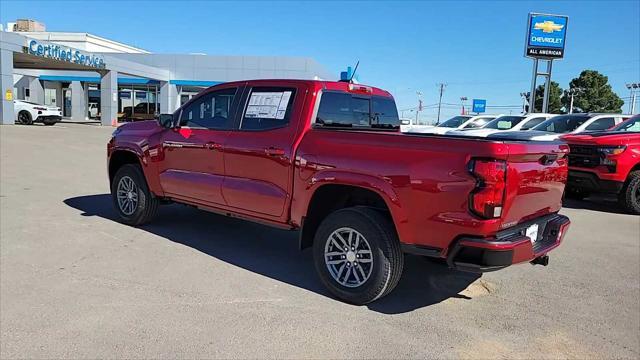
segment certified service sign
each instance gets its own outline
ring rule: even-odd
[[[550,59],[558,59],[564,56],[566,33],[568,16],[530,13],[529,16],[525,54],[526,57]]]

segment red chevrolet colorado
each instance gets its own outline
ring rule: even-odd
[[[558,214],[567,176],[567,145],[560,142],[538,142],[504,134],[481,138],[420,134],[401,134],[395,101],[386,90],[345,82],[294,80],[257,80],[220,84],[203,91],[172,114],[161,115],[159,120],[126,124],[117,129],[108,144],[108,171],[114,205],[123,223],[137,225],[150,221],[161,203],[178,202],[225,215],[299,231],[301,248],[311,247],[318,277],[335,297],[354,304],[365,304],[386,295],[396,286],[403,270],[404,252],[445,259],[451,268],[477,272],[497,270],[516,263],[529,262],[546,265],[549,251],[559,245],[569,226],[568,218]]]
[[[575,198],[583,198],[594,192],[616,194],[622,207],[631,213],[640,214],[640,115],[637,115],[609,130],[601,132],[586,133],[566,136],[562,138],[568,142],[570,147],[569,164],[569,176],[566,190],[567,196]]]

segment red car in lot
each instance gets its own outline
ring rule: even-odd
[[[364,304],[384,296],[396,286],[403,270],[404,252],[445,259],[452,268],[477,272],[497,270],[517,263],[531,262],[546,265],[548,252],[559,245],[570,223],[567,217],[558,214],[567,176],[567,145],[561,142],[529,141],[526,134],[500,134],[484,138],[400,133],[396,105],[390,93],[374,87],[343,82],[299,80],[256,80],[221,84],[205,90],[172,114],[161,114],[159,121],[144,121],[119,126],[108,144],[108,169],[114,205],[123,223],[138,225],[150,221],[161,203],[178,202],[210,211],[300,232],[300,248],[312,247],[315,266],[320,279],[333,295],[349,303]]]
[[[616,194],[622,207],[631,213],[640,214],[640,115],[636,115],[608,131],[569,135],[562,138],[570,144],[569,167],[569,177],[566,191],[568,196],[581,199],[594,192]]]

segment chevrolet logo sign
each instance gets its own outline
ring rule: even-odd
[[[539,23],[535,23],[534,28],[534,29],[538,30],[542,30],[545,33],[552,33],[556,31],[561,31],[564,26],[565,25],[556,24],[552,21],[546,21]]]

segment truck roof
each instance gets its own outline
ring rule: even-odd
[[[375,87],[363,84],[359,84],[342,81],[311,80],[305,79],[256,79],[254,80],[246,80],[229,82],[218,85],[238,84],[239,85],[249,82],[256,85],[259,85],[263,83],[268,86],[272,86],[278,82],[297,83],[306,84],[318,88],[326,90],[340,91],[365,94],[388,97],[392,97],[391,93],[385,90]]]

